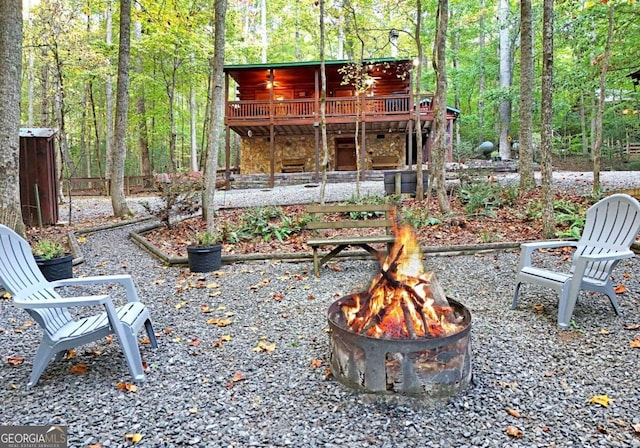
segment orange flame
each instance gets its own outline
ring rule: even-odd
[[[350,330],[378,338],[408,338],[445,336],[457,332],[461,319],[455,315],[433,273],[424,271],[419,245],[413,229],[409,226],[395,226],[396,238],[392,249],[381,264],[381,270],[372,281],[367,291],[346,296],[342,301],[341,307]]]

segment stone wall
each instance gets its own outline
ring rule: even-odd
[[[315,136],[275,136],[275,173],[281,172],[281,161],[284,159],[305,158],[306,162],[305,171],[312,173],[315,169]],[[241,154],[240,169],[241,174],[268,174],[270,170],[270,143],[268,137],[242,137],[240,143]],[[405,134],[387,133],[389,134],[371,134],[366,136],[366,152],[368,156],[365,169],[371,169],[370,156],[375,155],[397,155],[402,165],[405,161]],[[329,170],[334,169],[335,149],[335,135],[328,135],[329,159]],[[337,137],[344,138],[344,134]],[[320,148],[320,158],[322,158],[321,150]]]

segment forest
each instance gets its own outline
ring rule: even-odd
[[[119,2],[114,0],[32,0],[24,4],[21,126],[58,128],[67,177],[107,177],[113,136],[115,82],[117,78]],[[203,168],[211,93],[209,62],[214,52],[214,8],[212,0],[139,0],[131,3],[131,61],[125,175]],[[585,1],[568,0],[555,2],[553,36],[554,52],[552,133],[554,155],[589,155],[595,139],[599,91],[607,42],[611,43],[606,65],[602,141],[603,158],[621,156],[628,145],[640,142],[637,82],[630,75],[640,69],[640,36],[637,25],[638,4],[633,1]],[[447,104],[462,111],[455,128],[454,152],[459,159],[469,158],[482,140],[494,142],[504,157],[511,157],[509,145],[518,140],[520,96],[520,2],[502,0],[450,1],[446,42]],[[437,78],[431,62],[436,34],[438,1],[432,0],[405,1],[335,0],[324,4],[326,60],[353,60],[377,57],[416,58],[416,11],[420,10],[420,37],[423,49],[420,91],[433,92]],[[224,64],[245,64],[320,60],[319,1],[282,0],[229,1],[225,14]],[[532,140],[539,143],[542,58],[542,4],[534,0],[531,5],[533,88],[531,92]]]

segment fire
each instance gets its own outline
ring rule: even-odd
[[[439,337],[455,333],[460,329],[459,323],[463,319],[456,315],[446,299],[444,292],[437,281],[434,273],[424,271],[419,245],[413,229],[409,226],[395,227],[396,240],[385,260],[381,260],[381,269],[372,281],[367,291],[349,295],[343,298],[340,304],[348,325],[352,331],[374,337],[400,339],[404,338]]]

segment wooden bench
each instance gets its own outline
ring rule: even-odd
[[[371,244],[386,244],[388,251],[393,244],[395,237],[391,233],[394,223],[392,211],[395,207],[391,204],[363,205],[311,205],[307,207],[307,211],[312,217],[311,221],[307,224],[307,228],[315,231],[320,230],[332,230],[333,235],[326,237],[317,237],[309,239],[306,243],[313,248],[314,275],[319,278],[321,266],[345,249],[350,246],[356,246],[364,249],[376,258],[380,259],[383,255],[380,251],[372,247]],[[370,232],[374,228],[385,232],[370,235],[354,236],[340,234],[343,229],[361,229]],[[321,257],[318,251],[323,246],[335,246],[330,252]],[[365,213],[377,215],[367,219],[358,219],[353,214]],[[332,220],[336,213],[341,215],[339,220]]]
[[[399,163],[397,155],[382,155],[380,156],[371,156],[372,168],[373,170],[388,169],[393,169],[397,168]]]
[[[287,159],[282,159],[282,172],[284,173],[305,172],[305,164],[306,160],[303,158],[291,158]]]

